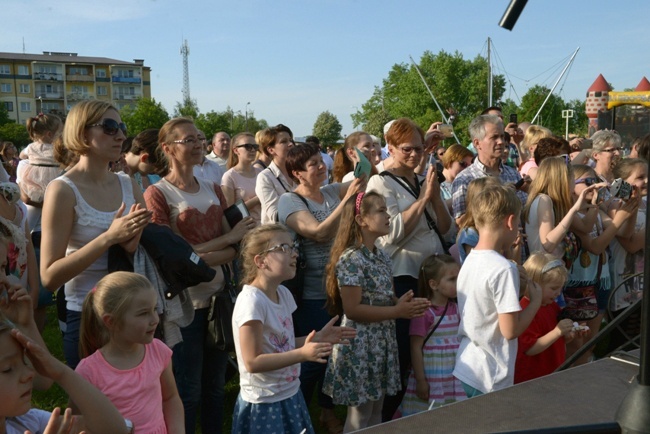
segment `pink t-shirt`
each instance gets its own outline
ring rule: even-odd
[[[531,168],[536,168],[538,167],[534,159],[533,160],[532,158],[525,163],[524,163],[520,169],[520,173],[522,177],[527,175]]]
[[[81,361],[75,370],[108,397],[125,419],[129,419],[134,423],[135,433],[148,434],[167,434],[163,412],[161,384],[160,377],[171,361],[172,351],[160,340],[154,339],[152,343],[145,346],[145,355],[141,363],[132,369],[124,370],[118,370],[108,363],[99,350]]]

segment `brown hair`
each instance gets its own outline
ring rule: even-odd
[[[442,157],[442,163],[444,168],[449,169],[454,162],[459,162],[463,161],[466,157],[474,157],[474,154],[464,146],[457,144],[453,144],[446,150]]]
[[[640,158],[628,158],[624,159],[621,159],[616,165],[613,170],[614,178],[621,178],[624,180],[630,177],[632,173],[637,167],[641,165],[647,168],[648,164],[647,161]]]
[[[345,250],[352,247],[359,248],[362,243],[362,235],[361,228],[355,218],[356,210],[356,203],[357,195],[353,195],[344,203],[337,234],[333,242],[330,254],[330,260],[325,269],[327,298],[326,307],[328,311],[331,315],[340,315],[344,312],[336,272],[336,267],[339,259]],[[359,215],[363,217],[386,202],[383,196],[376,192],[371,191],[365,194],[362,198],[359,208]]]
[[[41,140],[48,132],[55,133],[61,128],[62,122],[60,118],[53,114],[47,114],[39,113],[37,116],[28,118],[26,122],[26,128],[30,138],[34,141]]]
[[[275,125],[277,126],[267,128],[258,133],[259,135],[259,144],[262,150],[266,155],[271,156],[269,149],[275,146],[276,142],[277,134],[281,132],[287,132],[293,140],[293,134],[291,130],[286,126],[282,124]]]
[[[158,145],[156,149],[157,154],[156,157],[155,169],[156,173],[162,177],[166,176],[169,172],[170,165],[170,161],[168,156],[163,149],[163,144],[171,144],[173,141],[178,139],[178,135],[176,128],[181,125],[188,124],[194,125],[194,121],[190,118],[186,117],[177,117],[166,122],[161,128],[158,133]]]
[[[286,158],[286,168],[289,175],[294,181],[299,182],[299,180],[293,174],[294,171],[301,171],[305,170],[307,161],[312,157],[320,154],[320,150],[318,146],[310,143],[306,143],[301,145],[293,146],[290,148]]]
[[[424,140],[424,131],[414,122],[408,118],[397,118],[391,125],[385,136],[386,142],[393,147],[397,147],[399,144],[407,142],[413,138],[419,138],[423,144]]]
[[[242,240],[240,256],[241,278],[241,282],[245,284],[250,284],[257,276],[258,269],[253,259],[262,252],[270,247],[269,243],[272,237],[278,233],[290,233],[287,227],[278,223],[272,223],[259,226],[248,232]]]
[[[347,149],[355,149],[358,144],[364,136],[370,137],[372,142],[372,138],[369,134],[362,131],[355,131],[346,137],[344,144],[335,154],[332,175],[334,182],[342,182],[343,177],[348,173],[354,170],[354,164],[347,154]],[[371,170],[371,176],[378,173],[373,163]]]
[[[428,282],[432,279],[439,282],[442,276],[442,273],[445,268],[450,265],[457,265],[457,263],[452,256],[444,254],[434,254],[424,259],[419,270],[418,277],[418,296],[430,299],[432,298],[433,294]]]

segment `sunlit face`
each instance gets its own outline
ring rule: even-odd
[[[239,139],[238,139],[236,144],[233,144],[233,151],[237,156],[239,161],[245,164],[249,164],[255,161],[257,153],[259,148],[255,142],[255,138],[248,136],[243,136]]]
[[[359,140],[355,147],[357,149],[364,154],[364,155],[371,163],[373,160],[372,152],[373,150],[373,143],[371,137],[368,135],[362,135]],[[352,162],[357,163],[359,160],[357,153],[354,149],[347,149],[346,152],[349,158]]]
[[[478,152],[479,158],[482,162],[485,162],[496,159],[501,159],[505,151],[505,145],[503,125],[502,123],[495,124],[487,123],[485,125],[485,134],[482,140],[474,139],[474,145]]]
[[[638,164],[631,173],[629,177],[625,179],[625,181],[636,187],[640,195],[643,196],[647,195],[647,191],[648,173],[647,166],[643,164]]]
[[[184,123],[176,126],[174,130],[175,139],[163,144],[163,148],[172,161],[172,165],[192,165],[200,164],[203,159],[203,145],[198,139],[198,129],[191,123]]]
[[[213,142],[213,152],[221,158],[226,159],[228,155],[230,148],[230,136],[224,132],[220,132],[214,135]]]
[[[395,167],[399,166],[410,169],[415,169],[421,162],[424,151],[424,146],[419,135],[414,133],[409,140],[396,146],[390,144],[391,152],[391,156],[393,156],[393,166]]]
[[[311,185],[321,185],[327,176],[327,168],[323,161],[322,154],[319,152],[311,157],[306,161],[304,170],[295,171],[296,177],[303,183]]]
[[[13,417],[25,414],[31,408],[32,386],[32,382],[35,372],[27,363],[23,348],[11,335],[8,331],[0,332],[0,419],[6,417]]]
[[[542,300],[541,304],[544,306],[551,304],[561,293],[565,283],[563,279],[562,280],[556,279],[541,285],[542,293]]]
[[[93,155],[106,160],[107,162],[114,162],[120,159],[122,152],[122,144],[126,138],[122,130],[118,130],[115,135],[104,134],[102,126],[97,125],[85,128],[84,137],[86,142],[89,146],[87,152],[88,155]],[[118,112],[109,108],[99,121],[93,124],[102,124],[106,119],[110,119],[119,123],[123,122]]]
[[[289,233],[285,232],[277,232],[271,238],[268,243],[270,251],[262,252],[257,256],[262,258],[262,265],[261,269],[263,273],[267,273],[271,277],[281,281],[288,280],[294,277],[296,269],[297,258],[298,254],[296,250],[292,248],[294,241]]]
[[[385,200],[382,198],[371,197],[364,200],[372,201],[368,211],[362,217],[361,215],[357,217],[357,221],[372,234],[378,237],[388,234],[390,230],[390,217],[387,211]]]
[[[597,172],[601,173],[608,171],[616,165],[621,158],[621,148],[615,145],[608,143],[601,151],[593,153],[592,157],[596,162]]]
[[[153,288],[139,288],[133,290],[138,292],[133,297],[126,312],[114,329],[113,336],[120,340],[129,344],[146,344],[152,342],[156,328],[159,322],[159,317],[156,311],[157,296]]]
[[[278,132],[276,136],[275,144],[273,147],[269,147],[268,150],[272,157],[274,162],[280,166],[286,161],[286,157],[290,148],[294,145],[291,136],[286,132]]]

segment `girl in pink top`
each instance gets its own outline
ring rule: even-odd
[[[159,319],[156,309],[157,295],[151,284],[145,277],[129,272],[114,272],[102,278],[87,296],[83,304],[80,342],[83,359],[76,368],[77,372],[106,395],[125,418],[133,422],[135,433],[151,434],[184,433],[184,415],[182,403],[178,393],[172,371],[171,360],[172,351],[154,336]],[[74,410],[76,404],[70,403]]]

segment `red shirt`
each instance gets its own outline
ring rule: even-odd
[[[533,356],[529,356],[525,354],[536,342],[540,338],[555,328],[558,322],[558,316],[561,310],[557,303],[554,302],[548,305],[540,307],[533,320],[525,332],[520,335],[518,339],[518,349],[515,367],[515,372],[514,383],[516,384],[546,375],[551,373],[564,362],[566,353],[565,339],[562,337],[556,340],[550,347],[538,354]],[[523,297],[520,302],[522,309],[526,308],[530,302],[529,298]]]

